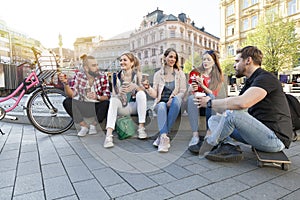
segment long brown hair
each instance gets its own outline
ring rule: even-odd
[[[210,73],[210,78],[209,89],[214,90],[219,90],[223,82],[223,74],[218,57],[217,53],[215,51],[211,50],[203,52],[203,55],[208,54],[211,56],[214,61],[214,65]],[[205,71],[203,64],[198,68],[198,69],[201,74]]]
[[[174,68],[179,69],[177,70],[181,69],[179,67],[179,62],[178,64],[179,59],[177,51],[173,48],[168,48],[164,53],[164,65],[166,65],[166,63],[165,59],[169,54],[169,53],[173,51],[176,55],[176,61],[173,67]]]

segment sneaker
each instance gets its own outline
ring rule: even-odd
[[[189,146],[196,145],[199,141],[199,136],[193,136],[190,141],[188,146],[191,147]]]
[[[146,134],[145,129],[146,128],[142,127],[137,130],[138,134],[138,138],[140,139],[144,139],[147,138],[147,132]]]
[[[88,132],[89,129],[87,127],[81,126],[81,130],[79,131],[77,135],[80,137],[81,137],[85,136]]]
[[[104,143],[104,148],[110,148],[114,146],[113,141],[113,135],[109,135],[111,136],[106,136]]]
[[[168,150],[170,147],[170,140],[168,136],[161,136],[160,138],[160,142],[158,146],[158,152],[168,152]]]
[[[205,157],[214,147],[214,145],[209,144],[206,139],[202,142],[202,144],[199,150],[199,158],[201,159]]]
[[[160,142],[160,137],[159,135],[153,143],[153,146],[158,147]]]
[[[243,159],[243,154],[240,147],[238,146],[233,146],[235,145],[221,143],[215,150],[209,152],[205,157],[206,158],[209,160],[223,162],[237,162]]]
[[[200,148],[204,139],[203,135],[202,137],[199,137],[198,143],[194,145],[189,146],[188,149],[191,153],[198,155],[199,153]]]
[[[92,135],[97,134],[96,126],[92,125],[91,124],[89,130],[88,134]]]

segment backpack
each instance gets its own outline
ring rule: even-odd
[[[294,96],[289,94],[285,94],[287,99],[290,110],[292,122],[294,133],[295,131],[300,129],[300,103],[296,97]]]

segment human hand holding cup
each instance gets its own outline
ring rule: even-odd
[[[129,87],[130,83],[126,81],[123,81],[122,83],[120,92],[124,94],[129,92]]]
[[[195,92],[194,95],[194,97],[193,101],[194,99],[194,104],[198,105],[198,107],[201,107],[202,102],[202,98],[206,97],[206,93],[200,92]]]

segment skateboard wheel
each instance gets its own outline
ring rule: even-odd
[[[283,170],[288,171],[290,167],[291,166],[287,163],[282,163],[282,167],[281,165],[282,169]]]

